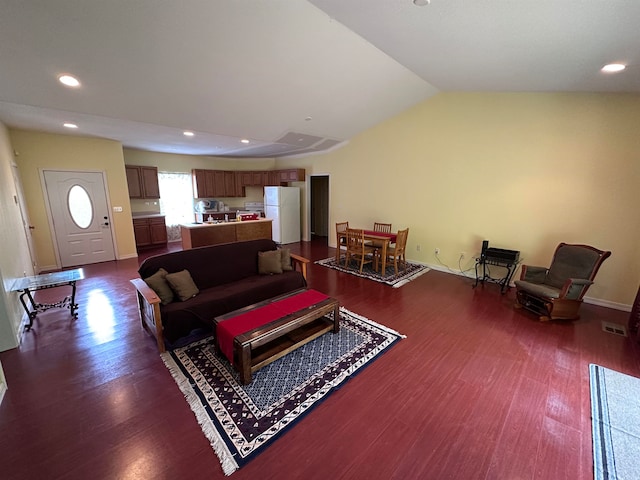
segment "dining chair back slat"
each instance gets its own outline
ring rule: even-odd
[[[336,261],[339,262],[340,256],[341,246],[345,246],[347,242],[346,231],[349,227],[349,222],[336,222]]]
[[[387,250],[387,262],[392,262],[394,267],[395,275],[398,276],[398,266],[400,263],[405,271],[406,269],[406,260],[405,255],[407,239],[408,239],[409,228],[403,230],[399,230],[397,234],[395,246]]]
[[[347,250],[345,260],[345,267],[348,267],[352,258],[359,261],[359,270],[362,274],[364,264],[373,262],[375,258],[376,250],[375,248],[365,243],[364,234],[364,229],[349,229],[346,230],[347,246]]]
[[[391,233],[392,225],[391,223],[382,223],[374,222],[374,226],[373,230],[378,232]]]
[[[384,223],[374,222],[374,225],[373,230],[377,232],[386,233],[391,233],[392,224],[390,223]],[[372,245],[378,248],[382,247],[382,243],[379,241],[374,240],[373,242],[372,240]]]

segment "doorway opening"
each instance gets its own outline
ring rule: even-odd
[[[310,177],[310,213],[309,211],[311,240],[317,240],[322,239],[328,243],[329,231],[329,175],[316,175]]]

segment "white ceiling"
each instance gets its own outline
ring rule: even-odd
[[[205,155],[254,156],[278,156],[321,151],[339,146],[344,141],[440,91],[531,91],[640,92],[640,0],[431,0],[431,4],[420,8],[408,0],[83,0],[0,0],[0,121],[11,127],[115,139],[127,147],[156,151]],[[78,90],[64,87],[56,81],[61,72],[74,74],[83,84]],[[602,74],[598,69],[610,62],[623,62],[630,66],[620,74]],[[80,126],[75,132],[61,126],[66,121]],[[193,138],[182,136],[183,129],[196,132]],[[247,145],[239,142],[243,137],[252,141]]]

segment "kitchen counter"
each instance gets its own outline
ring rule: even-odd
[[[153,212],[132,212],[132,217],[133,219],[140,218],[157,218],[164,217],[165,215],[161,213]]]
[[[182,245],[183,249],[187,249],[216,244],[265,238],[272,239],[272,219],[260,219],[237,222],[235,221],[230,222],[212,223],[195,223],[181,224]]]
[[[223,221],[210,223],[206,222],[197,222],[182,224],[179,226],[189,229],[193,229],[219,226],[232,224],[235,225],[239,223],[251,223],[270,222],[273,220],[269,219],[261,218],[256,220],[247,220],[243,222],[232,221],[226,222]]]

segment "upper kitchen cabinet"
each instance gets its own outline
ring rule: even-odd
[[[231,197],[245,197],[245,186],[277,186],[286,185],[290,182],[301,181],[305,181],[305,169],[295,169],[264,171],[223,171],[215,170],[193,169],[192,174],[194,198]]]
[[[192,172],[192,176],[194,195],[195,198],[230,197],[243,196],[244,192],[239,183],[239,178],[234,171],[204,170],[195,168]]]
[[[287,170],[279,170],[280,183],[286,183],[294,181],[305,181],[305,169],[289,169]]]
[[[192,170],[192,174],[193,190],[194,198],[206,198],[210,196],[207,187],[207,170],[197,169]]]
[[[236,180],[237,176],[235,171],[224,171],[224,178],[225,192],[227,197],[243,196],[241,187],[239,192],[238,190]]]
[[[158,171],[156,167],[141,166],[125,165],[126,175],[129,193],[129,198],[151,198],[156,199],[160,198],[158,178]]]

